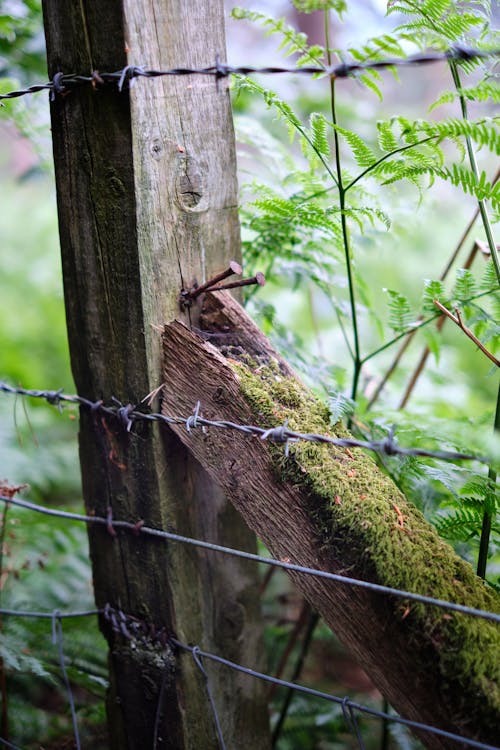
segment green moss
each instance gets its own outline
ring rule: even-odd
[[[470,565],[457,556],[451,547],[440,538],[416,507],[405,498],[392,481],[377,466],[372,457],[358,449],[351,450],[304,441],[290,442],[288,459],[281,445],[270,443],[270,449],[276,470],[281,479],[303,488],[309,511],[322,544],[355,575],[385,585],[494,612],[500,612],[500,602],[496,593],[475,575]],[[489,706],[478,704],[475,708],[469,703],[467,709],[491,716],[491,712],[500,711],[500,628],[493,623],[478,618],[452,613],[440,608],[393,599],[394,615],[406,629],[409,641],[426,635],[432,647],[429,658],[440,671],[442,690],[457,680],[464,685],[464,695],[475,694],[488,697]],[[337,437],[349,436],[341,424],[331,427],[327,408],[297,380],[282,375],[276,365],[252,367],[234,362],[243,395],[264,427],[281,425],[287,419],[290,428],[301,432],[327,434]]]

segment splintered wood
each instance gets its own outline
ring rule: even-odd
[[[282,446],[236,430],[212,427],[188,429],[182,424],[171,428],[227,496],[276,558],[304,566],[370,580],[388,586],[449,599],[454,593],[456,601],[491,611],[500,609],[498,600],[432,528],[373,461],[360,450],[351,451],[299,441],[291,444],[288,459]],[[293,571],[289,574],[309,602],[356,657],[394,708],[407,718],[487,742],[493,741],[500,721],[498,694],[490,689],[498,680],[498,665],[493,654],[482,654],[482,674],[470,675],[470,656],[483,640],[498,640],[495,624],[459,615],[449,617],[444,611]],[[296,424],[291,428],[307,432],[331,431],[331,435],[347,436],[340,424],[332,428],[318,399],[301,383],[238,304],[227,293],[205,294],[198,333],[176,320],[164,327],[162,413],[176,416],[192,414],[198,401],[202,418],[277,428],[286,420],[309,419],[309,425]],[[446,740],[422,731],[418,734],[430,748],[448,748]],[[407,690],[410,675],[413,689]]]

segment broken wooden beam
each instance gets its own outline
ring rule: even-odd
[[[184,444],[225,492],[245,520],[278,559],[500,613],[499,598],[450,547],[366,452],[303,441],[289,443],[287,456],[283,446],[236,430],[211,428],[188,430],[181,424],[172,427]],[[376,686],[402,716],[469,738],[493,743],[497,740],[500,723],[500,627],[488,621],[290,571],[296,586],[369,674]],[[163,327],[164,373],[163,414],[189,415],[198,400],[203,418],[276,428],[288,421],[289,429],[342,437],[348,436],[342,424],[331,427],[327,407],[298,379],[243,310],[228,294],[207,294],[204,299],[200,335],[177,321]],[[450,741],[428,732],[418,734],[429,748],[450,748]]]

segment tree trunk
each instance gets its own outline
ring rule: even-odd
[[[499,613],[499,598],[442,539],[366,453],[304,441],[289,443],[287,458],[283,446],[230,429],[190,429],[180,425],[172,428],[205,469],[231,497],[231,501],[276,558]],[[289,573],[299,589],[358,660],[401,716],[484,742],[497,742],[500,723],[500,628],[492,622],[298,573]],[[163,414],[188,415],[199,399],[201,417],[267,427],[281,425],[288,419],[290,429],[304,432],[348,436],[340,425],[330,426],[326,407],[301,384],[240,307],[225,293],[207,293],[201,320],[207,342],[177,321],[164,327],[164,369]],[[430,733],[419,734],[429,748],[441,749],[460,746]]]
[[[180,289],[221,270],[240,253],[234,142],[227,84],[204,76],[138,80],[133,87],[89,86],[56,95],[51,105],[52,128],[67,321],[73,374],[79,394],[93,400],[116,398],[134,405],[159,384],[161,377],[161,348],[155,327],[179,313],[178,301]],[[94,527],[89,532],[96,602],[101,607],[108,603],[158,629],[165,627],[182,639],[242,661],[252,661],[260,650],[256,566],[246,562],[225,560],[178,546],[169,547],[151,540],[119,534],[115,537]],[[84,498],[88,512],[111,513],[115,519],[144,520],[145,524],[255,550],[255,538],[207,474],[172,434],[160,436],[158,428],[146,423],[129,433],[111,418],[81,412],[80,451]],[[94,71],[113,72],[130,63],[152,68],[209,65],[225,50],[222,0],[209,2],[197,0],[87,0],[77,3],[60,0],[43,0],[50,77],[58,72],[88,74]],[[110,645],[110,687],[108,709],[111,748],[216,748],[218,743],[202,676],[194,663],[183,661],[181,670],[172,655],[154,639],[145,643],[126,640],[103,619],[101,625]],[[210,686],[221,711],[223,735],[229,746],[252,749],[269,746],[264,688],[245,676],[216,675]],[[196,325],[196,307],[191,309],[189,322]]]

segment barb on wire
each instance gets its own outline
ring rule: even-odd
[[[319,74],[331,78],[345,78],[368,69],[376,70],[413,65],[426,65],[448,60],[459,62],[500,56],[500,49],[481,50],[459,45],[455,45],[445,52],[428,51],[403,58],[345,62],[337,65],[327,66],[280,67],[275,66],[259,67],[245,65],[233,66],[221,62],[217,57],[214,65],[206,67],[179,67],[163,70],[146,68],[142,66],[128,65],[122,69],[112,72],[93,71],[90,75],[56,73],[51,81],[6,93],[0,95],[0,99],[11,99],[45,90],[49,90],[52,99],[59,94],[64,94],[82,86],[90,85],[97,89],[110,84],[115,84],[120,92],[138,78],[154,78],[168,76],[200,75],[214,77],[216,82],[231,75],[276,74],[294,74],[306,76]]]
[[[353,701],[348,697],[343,698],[295,683],[286,681],[241,665],[217,655],[183,643],[172,637],[171,642],[179,649],[191,653],[196,648],[198,654],[206,659],[212,660],[229,668],[282,687],[290,688],[300,693],[320,698],[341,705],[344,715],[349,711],[349,726],[357,727],[354,716],[354,711],[366,714],[380,719],[384,719],[407,726],[411,728],[426,732],[482,750],[500,750],[499,746],[494,746],[470,739],[463,736],[422,723],[406,719],[400,716],[386,713],[363,705]],[[359,732],[356,736],[359,744]]]
[[[301,440],[347,448],[360,448],[391,456],[399,455],[404,456],[424,457],[447,461],[473,460],[489,464],[491,460],[487,457],[456,451],[433,450],[422,448],[407,448],[399,445],[394,437],[396,426],[392,427],[387,436],[381,440],[370,441],[353,438],[338,438],[323,434],[301,432],[288,429],[287,423],[277,427],[265,428],[254,425],[244,425],[225,420],[210,420],[200,416],[200,401],[196,406],[193,414],[186,416],[165,415],[161,413],[139,411],[137,406],[130,404],[123,406],[118,400],[113,398],[114,406],[105,405],[103,401],[93,401],[77,395],[66,395],[60,390],[30,390],[19,387],[15,387],[0,381],[0,392],[45,399],[49,403],[61,409],[64,402],[82,405],[94,412],[99,412],[118,418],[128,433],[136,421],[161,422],[170,425],[184,425],[189,432],[197,427],[236,430],[246,434],[258,436],[262,439],[285,444],[285,455],[288,456],[290,442]]]
[[[121,520],[112,520],[113,528],[130,531],[134,534],[144,534],[175,542],[183,543],[253,561],[306,575],[310,575],[329,580],[345,585],[363,588],[378,593],[393,595],[400,598],[434,606],[444,609],[492,621],[500,624],[500,614],[432,597],[334,573],[279,560],[181,535],[145,526],[139,522],[134,523]],[[85,515],[49,508],[24,500],[0,495],[0,501],[14,505],[50,516],[65,518],[69,520],[96,524],[108,527],[110,518],[94,515]],[[0,610],[0,614],[8,614],[9,610]],[[33,612],[30,616],[39,616]]]

